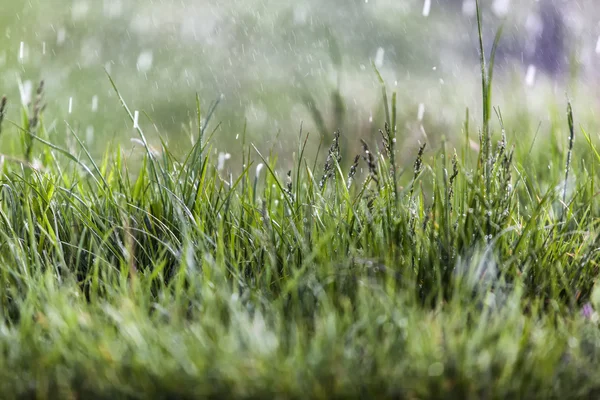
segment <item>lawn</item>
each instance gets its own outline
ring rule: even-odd
[[[473,112],[458,110],[463,127],[433,142],[421,141],[409,155],[403,147],[401,107],[396,91],[373,69],[382,103],[377,135],[358,137],[335,131],[314,152],[306,149],[312,133],[300,126],[287,145],[293,159],[280,161],[275,150],[256,144],[243,131],[237,141],[239,161],[212,147],[221,123],[199,97],[189,102],[196,115],[190,126],[192,145],[185,151],[172,152],[168,144],[149,143],[137,113],[119,90],[120,80],[107,73],[106,84],[122,107],[121,116],[134,125],[139,155],[118,144],[109,145],[103,157],[94,156],[74,126],[65,124],[71,145],[53,142],[44,106],[47,89],[41,84],[18,120],[4,118],[5,102],[0,102],[1,139],[13,143],[12,152],[1,157],[0,204],[0,398],[162,398],[380,398],[431,399],[594,398],[600,395],[600,352],[598,264],[600,260],[598,138],[578,122],[578,108],[566,99],[560,111],[549,110],[553,125],[548,137],[539,136],[534,116],[506,119],[492,96],[493,51],[481,60],[481,97]]]

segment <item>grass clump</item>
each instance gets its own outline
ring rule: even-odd
[[[110,148],[100,163],[93,159],[73,129],[69,131],[81,146],[78,153],[51,144],[45,135],[43,108],[37,99],[32,113],[10,132],[23,138],[23,159],[3,157],[0,184],[0,398],[356,398],[587,398],[599,395],[600,376],[596,368],[600,353],[598,269],[598,175],[593,164],[600,159],[589,135],[584,146],[575,144],[572,110],[569,106],[568,155],[558,149],[536,155],[526,131],[512,144],[498,109],[501,138],[494,149],[487,105],[478,158],[472,159],[469,149],[448,154],[447,143],[428,153],[424,143],[412,160],[396,159],[396,95],[388,106],[387,96],[381,153],[373,138],[362,138],[362,152],[343,170],[339,138],[343,134],[336,131],[326,160],[308,161],[304,155],[307,137],[301,138],[293,170],[281,174],[274,156],[265,157],[257,148],[245,155],[236,175],[218,169],[210,151],[210,120],[214,107],[203,120],[198,106],[197,141],[184,157],[176,157],[164,143],[160,153],[151,149],[139,124],[136,128],[145,151],[140,170],[133,174],[121,148]],[[552,170],[531,161],[543,158],[568,170]],[[491,71],[484,81],[484,100],[490,103]],[[464,131],[468,143],[468,119]]]

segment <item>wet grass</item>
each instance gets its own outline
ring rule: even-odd
[[[327,151],[306,154],[307,133],[300,132],[292,170],[282,169],[275,155],[247,142],[243,158],[222,168],[211,150],[212,133],[218,125],[197,103],[194,144],[183,157],[175,156],[166,145],[151,148],[141,127],[136,130],[145,154],[140,165],[132,166],[123,148],[109,148],[100,161],[91,156],[74,130],[68,130],[78,148],[66,149],[50,142],[44,122],[43,87],[19,123],[3,120],[2,138],[21,138],[16,155],[3,157],[0,189],[0,398],[592,398],[600,394],[600,352],[598,267],[600,236],[596,139],[577,126],[571,105],[565,104],[568,123],[555,135],[556,144],[536,143],[536,131],[520,131],[491,106],[491,72],[482,53],[483,129],[475,133],[467,116],[459,145],[421,146],[410,159],[397,158],[400,136],[397,97],[386,93],[380,137],[365,137],[357,154],[345,159],[341,132],[332,135]],[[119,94],[127,118],[135,118]]]

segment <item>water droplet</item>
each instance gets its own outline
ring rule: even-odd
[[[69,97],[68,112],[70,114],[72,113],[73,103],[73,98],[71,97]]]
[[[422,121],[424,117],[425,109],[425,105],[422,103],[420,103],[418,107],[418,114],[417,119],[418,117],[418,121]]]
[[[462,11],[463,15],[468,16],[474,16],[476,13],[476,1],[474,0],[463,0],[462,9]]]
[[[137,68],[139,72],[145,73],[149,71],[152,66],[153,60],[153,55],[152,51],[148,50],[140,53],[137,60]]]
[[[86,1],[76,1],[71,8],[71,16],[73,20],[80,20],[85,17],[88,13],[90,9],[90,4]]]
[[[510,10],[510,0],[495,0],[492,5],[492,9],[495,15],[499,17],[502,17],[507,15]]]
[[[134,115],[133,128],[135,129],[139,129],[139,123],[138,125],[139,115],[139,111],[137,110],[134,111]]]
[[[217,170],[220,171],[224,168],[225,161],[230,159],[232,154],[220,152],[218,156]]]
[[[121,15],[123,11],[123,5],[121,0],[105,0],[104,3],[104,15],[108,17],[117,17]]]
[[[432,364],[431,364],[428,369],[428,375],[431,377],[437,377],[442,375],[444,371],[444,365],[440,362],[436,362]]]
[[[94,127],[90,125],[86,129],[86,142],[89,146],[92,142],[94,137]]]
[[[428,17],[430,13],[431,9],[431,0],[425,0],[424,2],[422,14],[424,17]]]
[[[528,66],[528,67],[525,80],[527,86],[533,86],[535,82],[536,74],[537,70],[535,65],[532,64]]]
[[[64,28],[60,28],[57,32],[57,44],[59,45],[63,44],[66,38],[66,31]]]
[[[385,50],[381,47],[380,46],[377,50],[376,55],[374,61],[374,63],[377,68],[381,68],[383,64],[384,60]]]

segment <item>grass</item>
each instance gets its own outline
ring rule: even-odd
[[[484,120],[478,144],[466,118],[462,144],[445,143],[430,151],[424,144],[410,160],[395,157],[400,144],[396,94],[386,101],[381,138],[365,137],[355,158],[343,159],[339,141],[344,132],[333,134],[328,152],[309,156],[305,151],[308,135],[300,132],[293,170],[278,168],[277,156],[244,144],[244,158],[229,169],[218,169],[211,148],[212,108],[204,118],[197,100],[196,141],[185,157],[177,157],[166,147],[151,149],[141,128],[137,131],[145,152],[141,165],[133,165],[121,147],[110,148],[99,162],[92,157],[73,128],[69,131],[80,148],[68,150],[50,142],[45,128],[42,84],[32,108],[23,110],[21,122],[3,121],[3,137],[21,138],[21,156],[3,157],[0,185],[0,397],[5,398],[469,398],[595,398],[600,392],[600,352],[598,267],[599,251],[598,152],[591,136],[581,129],[584,140],[575,141],[575,121],[571,105],[557,145],[535,142],[535,132],[517,132],[496,108],[497,124],[492,124],[491,73],[482,54]],[[128,117],[134,118],[113,83]]]

